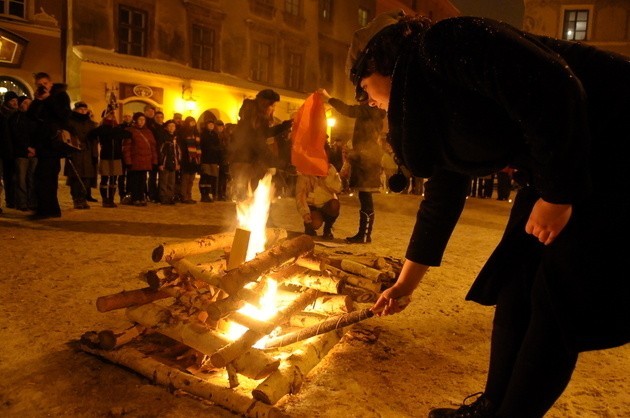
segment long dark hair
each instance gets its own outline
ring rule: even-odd
[[[375,36],[370,42],[370,51],[368,55],[366,69],[360,78],[365,78],[376,72],[385,76],[391,76],[393,72],[400,50],[405,40],[413,36],[423,36],[432,24],[431,20],[427,17],[422,15],[407,15],[400,18],[399,22],[385,29]]]

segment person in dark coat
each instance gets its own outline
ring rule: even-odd
[[[9,129],[13,147],[13,152],[15,159],[15,201],[16,209],[23,211],[35,210],[37,205],[34,184],[34,174],[37,163],[37,158],[32,144],[33,126],[33,122],[27,115],[27,111],[32,101],[28,96],[22,96],[18,98],[18,111],[13,114],[9,120]]]
[[[68,156],[64,168],[64,174],[67,178],[67,183],[70,187],[71,195],[75,209],[90,209],[87,198],[91,180],[97,176],[97,168],[95,162],[98,158],[98,140],[93,134],[94,129],[98,126],[91,118],[88,112],[88,105],[84,102],[79,101],[75,103],[74,108],[68,121],[70,131],[79,139],[80,149]]]
[[[259,180],[263,178],[268,170],[276,167],[277,161],[268,144],[275,137],[289,131],[292,126],[293,121],[289,119],[274,126],[274,115],[275,105],[280,99],[279,94],[272,89],[265,89],[258,92],[255,99],[244,99],[239,112],[239,120],[236,126],[230,146],[230,174],[234,183],[236,199],[241,200],[247,197],[248,189],[254,191],[257,187]]]
[[[359,220],[359,226],[358,231],[354,236],[346,237],[347,243],[370,243],[375,218],[375,214],[372,193],[380,191],[381,182],[381,161],[383,153],[379,140],[382,132],[386,114],[385,110],[377,108],[368,104],[367,100],[363,100],[356,105],[349,105],[338,99],[331,97],[325,89],[318,90],[333,108],[343,115],[355,119],[353,136],[345,158],[346,162],[340,172],[341,176],[349,179],[349,188],[357,190],[360,203]]]
[[[181,182],[179,189],[179,193],[181,197],[181,203],[190,204],[198,203],[192,197],[192,191],[195,179],[200,167],[200,160],[201,156],[200,147],[200,135],[197,127],[197,123],[194,117],[190,116],[185,118],[183,125],[177,131],[177,141],[180,146],[182,154],[181,159]]]
[[[181,167],[182,151],[177,141],[176,134],[177,125],[174,120],[170,120],[164,123],[164,131],[166,135],[158,150],[159,188],[159,199],[161,204],[166,205],[170,205],[175,204],[176,176]]]
[[[520,184],[503,237],[477,277],[466,298],[484,305],[496,305],[488,375],[484,393],[473,402],[456,409],[442,408],[432,410],[429,417],[542,417],[562,394],[570,380],[580,352],[618,347],[630,342],[630,282],[618,273],[626,270],[627,246],[621,244],[630,233],[630,197],[617,192],[625,189],[625,169],[630,143],[624,139],[630,127],[630,59],[579,43],[530,34],[491,19],[458,16],[432,24],[426,17],[383,14],[354,34],[348,58],[348,70],[359,97],[367,97],[371,105],[387,110],[391,144],[399,160],[417,176],[428,179],[402,270],[395,284],[383,292],[371,310],[385,316],[402,310],[430,266],[439,266],[447,243],[463,209],[471,176],[485,176],[507,166],[515,168],[515,180]]]
[[[115,200],[118,185],[117,180],[122,176],[124,172],[122,144],[124,140],[131,138],[131,133],[122,126],[117,124],[115,110],[106,110],[99,127],[95,129],[93,135],[97,138],[100,149],[99,156],[99,169],[100,179],[99,188],[102,199],[102,206],[106,208],[113,208],[117,207]]]
[[[28,117],[32,118],[35,124],[32,138],[36,156],[38,160],[34,175],[35,188],[37,200],[37,208],[36,213],[32,215],[32,219],[41,219],[61,217],[61,211],[57,197],[58,185],[58,178],[61,168],[60,159],[68,154],[66,147],[61,147],[55,139],[61,129],[69,130],[68,120],[72,111],[70,105],[70,98],[66,92],[67,86],[62,83],[53,83],[48,73],[41,72],[34,75],[36,88],[35,97],[27,112]]]
[[[200,149],[201,153],[200,162],[200,174],[199,189],[201,198],[201,202],[213,202],[215,198],[218,199],[220,166],[222,162],[222,149],[219,136],[215,129],[215,120],[207,120],[200,136]]]

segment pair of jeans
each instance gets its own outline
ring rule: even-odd
[[[17,209],[34,209],[37,205],[37,201],[35,193],[35,184],[34,175],[38,160],[36,157],[18,157],[15,161],[15,204]]]

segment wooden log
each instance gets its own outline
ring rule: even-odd
[[[273,269],[278,267],[290,259],[295,258],[313,249],[314,243],[313,239],[307,235],[302,235],[295,238],[287,240],[259,254],[254,258],[241,265],[240,267],[229,271],[219,278],[219,283],[218,287],[225,291],[231,295],[235,294],[246,284],[250,282],[256,281],[258,277]]]
[[[370,279],[373,281],[380,281],[386,279],[387,275],[383,271],[372,268],[360,263],[353,261],[349,259],[342,259],[340,265],[342,270],[354,274]]]
[[[247,301],[253,305],[257,306],[266,286],[266,281],[262,280],[251,289],[241,289],[234,295],[229,296],[225,298],[213,301],[197,304],[194,306],[207,313],[208,317],[213,321],[218,321],[229,314],[242,308]]]
[[[176,280],[179,276],[178,272],[171,266],[166,266],[155,269],[149,270],[140,276],[142,280],[146,281],[150,288],[156,290],[166,285],[171,283]]]
[[[99,347],[105,350],[112,350],[130,342],[137,337],[146,332],[146,328],[140,325],[136,324],[129,328],[117,331],[111,330],[101,330],[98,334]]]
[[[306,254],[302,255],[295,260],[295,264],[313,271],[321,271],[323,270],[327,260],[323,257],[310,252]]]
[[[269,320],[270,326],[261,332],[251,329],[245,332],[239,339],[222,347],[210,356],[210,361],[216,367],[224,367],[229,363],[238,359],[259,340],[269,333],[280,324],[288,319],[294,313],[300,311],[315,300],[319,294],[317,290],[309,289],[301,294],[294,302],[283,310],[278,312]]]
[[[101,350],[81,343],[80,348],[86,352],[103,358],[113,363],[121,365],[137,372],[156,384],[169,388],[175,388],[187,393],[212,402],[234,412],[249,418],[290,418],[277,408],[255,400],[242,391],[220,386],[203,379],[170,367],[142,353],[136,349],[128,346],[124,346],[116,350],[111,351]]]
[[[220,280],[221,275],[224,273],[225,269],[222,270],[209,268],[205,268],[195,264],[187,259],[178,259],[170,262],[180,274],[184,275],[187,274],[198,280],[202,281],[212,286],[219,288]]]
[[[316,324],[328,318],[328,316],[319,313],[313,312],[300,312],[292,315],[289,321],[289,326],[303,328],[311,326]]]
[[[333,276],[345,281],[345,282],[354,286],[360,287],[370,291],[380,293],[381,289],[381,282],[376,282],[370,279],[349,273],[345,271],[329,265],[324,268]]]
[[[327,272],[314,272],[310,270],[306,270],[305,272],[287,278],[283,283],[286,284],[290,284],[302,286],[328,293],[337,294],[341,294],[345,285],[345,280],[332,275]]]
[[[347,313],[355,310],[353,301],[348,295],[324,295],[319,297],[312,303],[305,307],[304,311],[320,313],[326,315],[337,315],[340,313]]]
[[[231,270],[239,266],[247,260],[247,253],[250,241],[251,231],[245,229],[237,228],[235,231],[234,237],[231,248],[229,254],[227,265],[227,270]]]
[[[203,254],[218,250],[230,250],[234,237],[234,232],[225,232],[227,233],[214,234],[202,237],[195,240],[169,244],[165,243],[158,246],[152,251],[152,259],[155,263],[163,261],[170,262],[193,255]],[[266,228],[266,234],[267,246],[272,246],[287,238],[287,234],[286,230],[279,228]]]
[[[269,339],[265,343],[266,349],[283,347],[312,337],[345,327],[364,320],[373,317],[374,313],[369,309],[364,309],[325,320],[315,325],[294,332]]]
[[[231,312],[227,318],[231,321],[235,322],[247,328],[258,332],[264,334],[268,333],[267,329],[268,330],[276,327],[269,321],[264,321],[253,318],[245,314],[238,312]]]
[[[295,394],[299,392],[306,376],[326,355],[339,341],[342,334],[340,329],[310,338],[302,347],[294,352],[284,361],[282,366],[268,377],[252,391],[252,396],[256,399],[270,405],[274,405],[284,396],[288,394]]]
[[[156,290],[148,287],[127,291],[123,291],[119,293],[98,297],[96,301],[96,307],[99,312],[106,312],[117,309],[125,308],[136,305],[140,305],[152,302],[161,299],[167,298],[171,295],[161,290]]]
[[[156,331],[203,353],[209,355],[228,344],[229,340],[197,321],[181,321],[175,318],[168,309],[154,304],[148,304],[126,309],[127,317],[131,320],[147,327],[155,327]],[[268,375],[279,367],[279,361],[258,349],[249,348],[246,353],[233,361],[233,366],[238,373],[253,379],[260,379]]]
[[[292,262],[291,262],[284,265],[279,268],[267,273],[266,276],[280,283],[294,275],[300,274],[308,270],[306,267],[303,267]]]

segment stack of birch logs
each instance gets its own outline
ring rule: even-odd
[[[99,297],[96,304],[101,313],[123,308],[132,325],[122,330],[89,331],[83,334],[79,346],[83,350],[134,370],[157,383],[215,403],[243,416],[260,418],[285,416],[276,404],[282,397],[299,391],[306,376],[339,341],[349,326],[372,316],[368,308],[357,309],[357,303],[371,303],[400,273],[400,261],[369,255],[358,256],[315,253],[313,239],[305,234],[288,240],[285,229],[266,229],[267,245],[265,251],[232,269],[226,269],[235,233],[214,234],[191,241],[159,245],[152,252],[153,261],[167,265],[141,273],[147,287]],[[274,313],[269,319],[253,318],[238,310],[249,304],[259,307],[266,289],[273,281],[278,285]],[[235,341],[228,338],[226,331],[234,323],[246,329]]]

